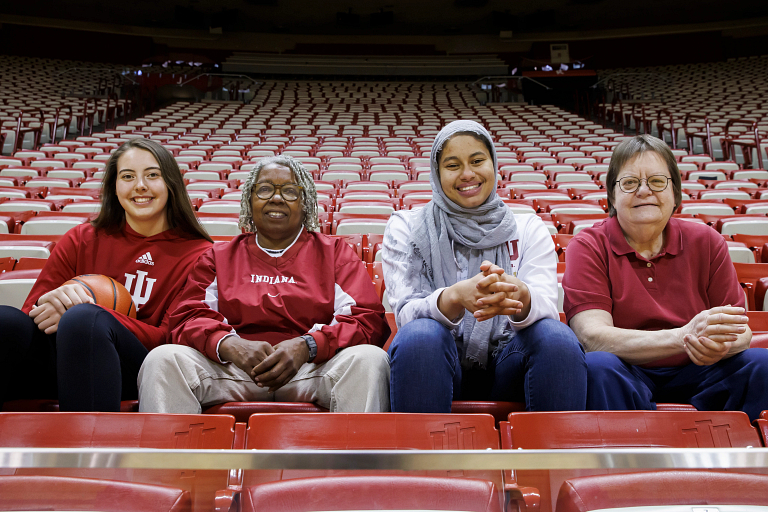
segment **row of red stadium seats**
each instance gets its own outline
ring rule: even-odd
[[[246,404],[223,404],[202,415],[181,415],[93,413],[0,413],[0,445],[7,447],[119,448],[251,450],[351,449],[450,450],[637,448],[761,448],[768,433],[767,413],[752,426],[742,412],[649,411],[529,413],[512,412],[499,423],[488,414],[317,414],[309,404]],[[713,482],[748,482],[753,489],[744,495],[732,494],[733,488],[718,488],[721,496],[742,504],[764,504],[766,475],[750,473],[657,472],[617,470],[525,471],[452,471],[406,472],[401,482],[392,472],[378,470],[364,477],[354,471],[304,470],[187,471],[181,470],[113,470],[104,476],[87,469],[17,469],[13,476],[0,476],[0,506],[9,507],[23,499],[28,506],[46,507],[64,492],[87,508],[107,487],[116,492],[119,481],[138,502],[124,501],[122,510],[275,510],[308,511],[338,498],[331,490],[361,493],[360,499],[375,499],[390,509],[423,502],[422,508],[437,497],[428,491],[436,486],[449,495],[441,498],[445,510],[558,512],[648,504],[654,499],[701,499],[702,492],[715,497],[716,489],[703,490]],[[277,490],[305,495],[290,510],[267,504]],[[590,486],[602,487],[601,499],[587,492]],[[639,491],[636,478],[646,483]]]

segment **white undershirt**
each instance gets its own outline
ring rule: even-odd
[[[302,225],[302,227],[295,238],[287,248],[281,249],[267,249],[261,246],[258,241],[258,235],[256,235],[255,240],[256,245],[261,249],[267,254],[272,257],[276,258],[281,256],[289,249],[294,245],[305,228]]]

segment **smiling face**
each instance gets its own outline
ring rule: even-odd
[[[292,243],[302,228],[303,220],[303,205],[301,197],[293,201],[287,201],[283,199],[280,189],[276,189],[274,195],[269,199],[265,200],[257,198],[256,191],[260,184],[269,183],[276,186],[291,184],[297,184],[292,172],[288,167],[277,164],[270,164],[263,167],[253,188],[251,199],[251,205],[254,223],[259,243],[263,247],[269,249],[283,249]]]
[[[473,136],[460,134],[453,137],[444,146],[438,163],[441,186],[446,196],[458,205],[465,208],[471,208],[479,206],[485,202],[495,187],[495,167],[489,151],[485,144]]]
[[[634,193],[626,193],[621,190],[618,183],[614,183],[614,205],[619,223],[625,232],[641,229],[652,228],[663,230],[672,214],[675,207],[674,189],[672,183],[668,182],[666,189],[660,192],[655,192],[649,189],[646,182],[642,181],[640,186]],[[627,162],[617,176],[618,181],[627,176],[646,179],[652,176],[659,175],[670,177],[670,173],[664,161],[655,151],[645,151]]]
[[[145,236],[150,236],[169,229],[165,208],[168,200],[168,189],[163,179],[160,167],[153,155],[148,151],[134,148],[127,151],[118,158],[117,165],[116,194],[121,205],[125,211],[125,219],[129,226],[137,232]]]

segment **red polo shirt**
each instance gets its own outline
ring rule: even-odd
[[[680,327],[686,324],[697,314],[704,310],[723,305],[745,306],[745,296],[740,286],[723,237],[713,229],[705,225],[671,218],[665,230],[666,242],[660,254],[649,260],[638,254],[625,239],[617,218],[612,217],[580,232],[570,243],[566,252],[566,271],[562,282],[565,294],[564,311],[568,321],[579,312],[594,309],[601,309],[611,313],[615,327],[639,330],[660,330]],[[681,353],[643,366],[680,366],[690,363],[689,358],[681,349]]]

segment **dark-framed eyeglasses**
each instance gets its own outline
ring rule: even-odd
[[[670,178],[664,175],[654,175],[647,178],[639,178],[631,176],[626,176],[616,181],[619,185],[622,192],[627,193],[633,193],[639,189],[639,188],[644,180],[651,191],[658,192],[664,191],[667,188]]]
[[[280,185],[275,185],[269,182],[261,182],[255,184],[252,190],[253,194],[258,198],[262,200],[268,200],[272,198],[278,189],[280,191],[280,195],[284,200],[289,202],[297,200],[301,195],[301,190],[304,188],[299,185],[291,183]]]

